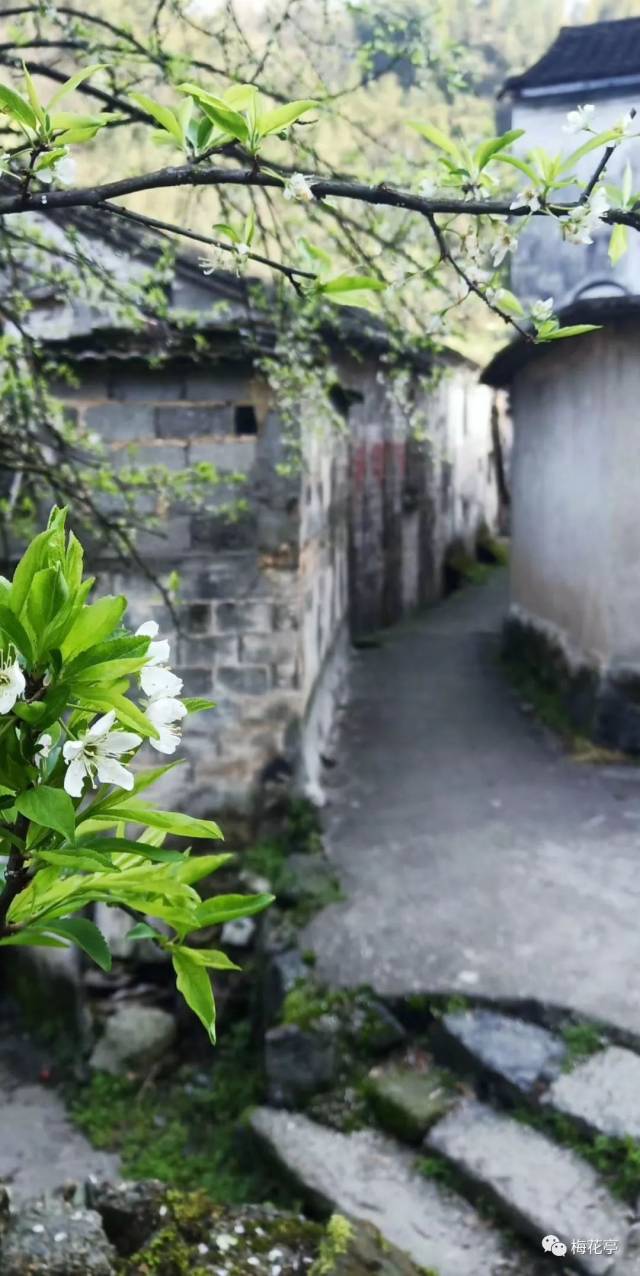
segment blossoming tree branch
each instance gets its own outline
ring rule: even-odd
[[[232,919],[258,913],[271,902],[271,895],[214,895],[202,900],[195,887],[229,860],[229,854],[190,854],[193,841],[213,842],[222,836],[215,822],[159,809],[141,796],[176,764],[146,767],[137,756],[144,745],[164,756],[176,753],[186,716],[214,708],[209,700],[181,698],[182,680],[169,669],[170,649],[152,620],[131,633],[123,623],[127,599],[108,596],[89,602],[94,580],[83,578],[83,551],[75,535],[66,533],[66,511],[53,509],[47,530],[35,538],[17,566],[11,582],[0,577],[0,946],[79,947],[105,971],[111,967],[111,953],[101,931],[84,914],[87,906],[99,901],[125,909],[135,921],[129,938],[149,940],[171,956],[179,991],[215,1041],[215,1006],[209,971],[236,969],[225,953],[202,944],[202,935]],[[168,836],[190,843],[187,850],[166,849],[164,843]],[[191,932],[200,932],[198,946],[188,944]]]

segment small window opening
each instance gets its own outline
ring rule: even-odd
[[[257,435],[258,429],[257,420],[254,407],[251,405],[236,405],[234,412],[234,431],[237,436],[253,436]]]

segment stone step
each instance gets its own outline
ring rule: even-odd
[[[386,1137],[368,1130],[345,1135],[311,1121],[302,1115],[269,1108],[258,1108],[249,1117],[250,1127],[262,1148],[294,1182],[308,1202],[327,1213],[334,1209],[351,1217],[373,1223],[383,1236],[423,1267],[442,1276],[541,1276],[549,1269],[539,1258],[504,1242],[502,1237],[461,1197],[417,1172],[413,1155]]]
[[[584,1125],[592,1132],[618,1138],[630,1137],[640,1142],[640,1057],[631,1051],[617,1046],[608,1046],[555,1080],[543,1098],[544,1104]]]
[[[572,1151],[555,1144],[542,1134],[473,1100],[464,1102],[432,1128],[425,1141],[425,1146],[445,1157],[475,1189],[483,1189],[500,1208],[506,1220],[537,1246],[542,1246],[543,1237],[554,1236],[566,1247],[567,1263],[577,1270],[595,1276],[613,1273],[617,1255],[621,1257],[632,1221],[630,1211],[613,1197],[592,1168]],[[582,1242],[601,1242],[603,1249],[581,1252]],[[610,1253],[604,1253],[604,1242],[609,1242]]]
[[[489,1079],[500,1089],[526,1095],[535,1093],[560,1074],[566,1055],[566,1046],[560,1038],[543,1028],[513,1017],[482,1009],[444,1014],[433,1031],[433,1047],[441,1060],[464,1072]]]

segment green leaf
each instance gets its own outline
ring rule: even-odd
[[[199,928],[221,924],[238,918],[251,916],[264,910],[274,901],[275,896],[268,894],[262,894],[242,896],[230,894],[212,897],[201,903],[196,912],[197,924]]]
[[[145,922],[138,922],[127,934],[125,939],[133,941],[148,939],[157,940],[163,938],[162,934]]]
[[[64,949],[68,947],[68,945],[36,929],[26,929],[21,931],[0,940],[0,946],[19,946],[46,947]]]
[[[107,971],[111,969],[112,960],[110,950],[102,933],[94,923],[85,918],[75,917],[56,920],[50,924],[46,923],[42,928],[54,935],[69,939],[86,953],[102,970]]]
[[[540,176],[534,166],[518,157],[509,154],[497,153],[494,158],[498,162],[505,163],[517,169],[527,176],[533,185],[536,186],[540,183]]]
[[[189,714],[195,714],[204,711],[211,710],[216,708],[216,702],[204,698],[194,697],[184,697],[182,702],[187,709]]]
[[[454,159],[459,162],[460,160],[460,152],[459,148],[454,141],[434,125],[421,123],[416,121],[408,121],[409,125],[413,128],[422,136],[438,148],[446,152]]]
[[[120,623],[126,610],[127,602],[123,596],[112,596],[106,595],[98,601],[83,608],[61,646],[63,657],[68,660],[108,638]]]
[[[110,805],[108,812],[109,816],[121,820],[162,829],[175,836],[214,839],[219,839],[223,836],[217,824],[209,820],[198,819],[176,812],[158,811],[144,802],[133,800],[126,800],[117,804]]]
[[[106,68],[106,64],[94,64],[79,71],[65,81],[50,99],[48,105],[48,111],[66,96],[77,89],[82,83],[95,73]]]
[[[12,611],[19,616],[26,601],[34,574],[42,565],[46,565],[47,550],[51,542],[53,533],[50,528],[33,539],[18,563],[14,572],[10,597],[7,601]]]
[[[620,134],[618,129],[611,129],[592,137],[577,149],[567,156],[562,157],[562,164],[560,172],[565,173],[575,168],[579,160],[596,149],[602,148],[612,141],[619,138]]]
[[[101,855],[97,852],[81,847],[71,850],[40,850],[36,847],[33,853],[46,863],[78,872],[109,872],[118,871],[112,860],[106,855]]]
[[[386,283],[374,277],[343,274],[321,285],[320,291],[324,294],[331,296],[341,293],[348,293],[358,291],[375,291],[379,292],[386,291],[387,287]]]
[[[495,303],[499,310],[505,313],[518,317],[523,317],[525,312],[518,298],[511,292],[508,289],[500,288],[496,294]]]
[[[261,136],[265,136],[282,131],[297,120],[308,111],[318,107],[318,102],[314,100],[297,100],[267,112],[259,117],[257,121],[257,129]]]
[[[248,141],[249,133],[248,125],[243,116],[233,109],[222,99],[208,93],[195,84],[187,82],[177,86],[179,91],[183,92],[197,101],[203,111],[223,132],[244,142]]]
[[[0,84],[0,113],[7,113],[22,126],[35,131],[38,123],[37,117],[29,103],[22,97],[7,86]]]
[[[141,710],[132,702],[119,692],[101,685],[95,695],[91,694],[90,686],[78,688],[77,695],[78,702],[88,708],[103,713],[115,709],[119,723],[123,726],[127,727],[146,738],[156,737],[158,733]]]
[[[138,92],[130,92],[128,96],[135,102],[148,114],[159,123],[164,130],[171,135],[181,147],[184,143],[184,133],[180,121],[171,109],[163,106],[147,96]]]
[[[214,873],[221,867],[235,857],[231,852],[218,855],[194,855],[182,858],[182,863],[174,872],[174,876],[180,881],[191,885]]]
[[[628,250],[628,226],[617,223],[613,228],[609,243],[608,253],[612,265],[615,266]]]
[[[25,63],[23,61],[23,71],[27,95],[35,115],[40,124],[44,126],[45,120],[45,113],[37,95],[32,78]]]
[[[199,949],[181,946],[180,948],[171,948],[172,952],[186,953],[195,964],[211,969],[230,970],[240,970],[241,968],[235,963],[222,951],[210,949]]]
[[[226,223],[217,223],[212,226],[213,231],[228,238],[233,242],[237,244],[241,242],[241,238],[238,232],[230,225]]]
[[[34,655],[31,641],[20,621],[11,609],[0,603],[0,631],[5,634],[29,664],[33,663]]]
[[[475,153],[475,161],[477,168],[481,171],[494,156],[513,142],[525,134],[523,129],[515,129],[507,132],[501,136],[492,138],[480,144]]]
[[[600,329],[603,325],[579,324],[562,328],[558,328],[547,336],[541,337],[539,333],[538,340],[546,341],[572,337],[582,335]]]
[[[203,1024],[213,1045],[216,1041],[215,1024],[215,1004],[210,979],[205,968],[194,960],[187,950],[181,949],[173,953],[172,961],[176,976],[177,987],[186,1002]]]
[[[41,785],[22,794],[15,801],[16,809],[29,820],[63,834],[71,843],[75,839],[75,810],[71,798],[63,790]]]

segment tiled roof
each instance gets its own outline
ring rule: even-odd
[[[523,91],[566,84],[616,80],[636,77],[640,82],[640,17],[614,21],[606,21],[580,26],[563,27],[553,43],[540,60],[521,74],[512,76],[506,81],[502,91]]]

